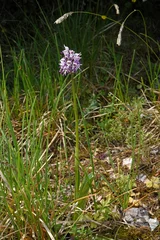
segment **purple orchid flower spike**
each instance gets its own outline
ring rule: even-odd
[[[81,53],[75,53],[75,51],[71,50],[66,46],[64,45],[65,50],[62,51],[63,56],[64,54],[63,58],[61,58],[60,62],[59,66],[60,64],[60,71],[59,71],[62,75],[66,76],[65,75],[77,72],[78,69],[80,69],[80,67],[82,64],[80,62],[81,57]]]

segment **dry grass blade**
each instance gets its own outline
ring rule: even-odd
[[[55,239],[52,234],[48,227],[47,226],[41,218],[39,218],[40,221],[47,232],[51,240],[55,240]]]
[[[8,190],[11,192],[11,189],[9,184],[7,180],[3,174],[1,170],[0,171],[0,176],[3,181],[5,184]]]

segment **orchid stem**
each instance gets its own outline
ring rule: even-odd
[[[78,126],[79,128],[78,122],[79,124],[78,116],[77,101],[76,96],[77,98],[76,94],[75,85],[75,80],[73,77],[72,82],[72,88],[73,102],[73,106],[75,118],[75,131],[76,137],[75,154],[75,199],[79,198],[78,197],[79,191],[80,180],[79,165],[79,131]]]

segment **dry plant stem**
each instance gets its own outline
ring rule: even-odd
[[[76,97],[75,82],[75,78],[73,78],[72,81],[72,88],[73,102],[73,106],[75,118],[75,131],[76,137],[75,154],[75,199],[79,198],[78,197],[79,188],[80,182],[79,163],[79,139],[78,118],[77,100]]]

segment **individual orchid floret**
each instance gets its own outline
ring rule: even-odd
[[[60,64],[60,70],[59,72],[63,75],[65,75],[77,72],[78,69],[80,69],[80,67],[82,64],[80,62],[81,57],[81,53],[75,53],[75,51],[71,50],[66,46],[64,45],[65,50],[62,51],[63,57],[64,58],[61,58],[60,62],[59,66]]]

